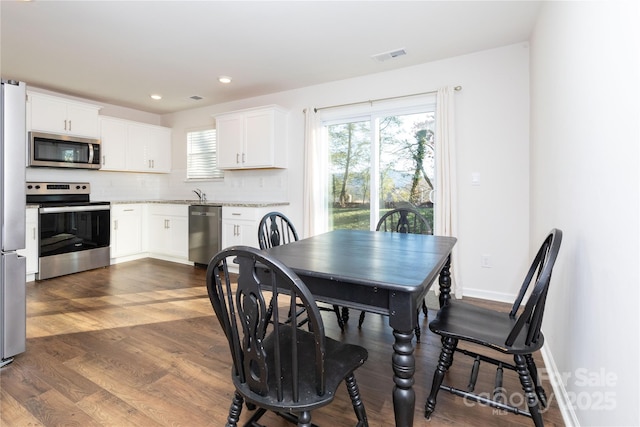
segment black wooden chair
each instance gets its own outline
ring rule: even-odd
[[[279,212],[269,212],[260,220],[258,231],[258,239],[260,248],[265,249],[299,240],[298,239],[298,235],[291,221],[286,216]]]
[[[279,212],[270,212],[263,216],[259,224],[258,233],[258,238],[260,249],[266,249],[283,244],[287,244],[298,240],[298,235],[291,221],[283,214]],[[331,311],[335,313],[337,318],[338,324],[341,330],[344,331],[344,325],[339,306],[333,305],[331,308],[319,305],[319,309],[323,311]]]
[[[259,426],[258,421],[266,411],[272,411],[299,426],[311,426],[311,411],[331,403],[340,384],[344,380],[358,421],[357,427],[368,426],[365,410],[353,372],[364,363],[368,356],[367,350],[362,347],[337,341],[325,336],[323,321],[312,295],[300,278],[284,264],[255,248],[236,246],[225,249],[213,257],[209,264],[206,275],[206,284],[212,306],[228,341],[233,365],[231,375],[235,389],[226,426],[237,427],[244,402],[255,412],[245,426]],[[281,322],[296,305],[298,301],[302,302],[311,326],[308,330],[299,328],[293,323],[286,324]],[[267,305],[264,292],[280,303],[273,306],[273,321],[267,320]],[[232,282],[227,268],[230,261],[239,265],[237,285]]]
[[[405,233],[416,234],[433,234],[432,228],[427,219],[417,209],[410,207],[404,207],[389,211],[380,218],[376,227],[376,231]],[[359,317],[358,327],[361,328],[364,321],[366,312],[362,310]],[[420,342],[421,332],[419,325],[416,325],[415,332],[417,342]],[[342,309],[344,323],[348,320],[348,310]],[[427,315],[427,306],[423,299],[422,309],[425,316]]]
[[[381,217],[376,227],[377,231],[417,234],[433,234],[432,228],[427,219],[417,210],[411,207],[404,207],[389,211]]]
[[[546,299],[553,267],[557,257],[562,238],[562,231],[553,229],[542,244],[525,278],[518,295],[509,313],[500,312],[459,301],[452,301],[440,309],[436,318],[429,325],[431,330],[442,337],[442,351],[433,377],[432,388],[425,407],[425,417],[429,419],[435,408],[437,395],[441,389],[471,401],[516,414],[528,416],[533,419],[535,426],[544,426],[539,406],[546,407],[547,402],[545,392],[541,385],[532,354],[541,348],[544,340],[541,327]],[[444,375],[452,364],[455,351],[475,359],[466,391],[443,384]],[[528,409],[527,411],[509,404],[515,399],[508,399],[502,387],[504,368],[518,372]],[[481,361],[497,365],[495,387],[492,393],[474,393],[477,378]],[[473,343],[491,350],[514,356],[515,366],[486,355],[458,348],[459,340]],[[525,305],[521,306],[528,291],[530,294]]]

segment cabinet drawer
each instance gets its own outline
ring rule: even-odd
[[[252,220],[256,221],[261,219],[261,215],[265,212],[263,209],[254,208],[250,207],[228,207],[224,206],[222,210],[222,219],[239,220]]]

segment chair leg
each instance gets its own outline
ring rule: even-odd
[[[229,412],[229,415],[225,427],[236,427],[239,420],[242,409],[243,401],[243,397],[237,392],[235,392]]]
[[[422,304],[422,310],[424,315],[427,316],[428,312],[428,310],[425,299],[423,299]]]
[[[418,310],[417,321],[414,331],[416,338],[417,343],[420,343],[421,333],[420,323],[419,318],[420,310]]]
[[[345,379],[346,386],[353,405],[354,411],[358,420],[357,427],[368,427],[368,422],[366,413],[365,408],[360,395],[359,389],[356,382],[355,377],[353,373],[349,374]]]
[[[538,399],[535,393],[532,378],[528,369],[525,356],[518,354],[513,356],[522,387],[526,398],[529,411],[536,427],[543,427],[543,422],[541,412],[540,414]]]
[[[311,421],[311,412],[309,411],[304,411],[298,415],[298,422],[297,426],[300,427],[310,427],[312,426]]]
[[[347,307],[342,307],[342,317],[343,323],[347,323],[349,319],[349,308]]]
[[[443,337],[442,342],[442,348],[438,363],[433,378],[431,391],[425,405],[425,418],[429,419],[435,408],[437,395],[444,378],[445,374],[453,362],[453,354],[457,345],[458,341],[457,339],[449,337]]]
[[[337,305],[333,305],[333,309],[335,313],[337,318],[338,324],[342,332],[343,331],[344,333],[344,322],[340,311],[340,307]]]
[[[362,328],[361,327],[364,321],[366,312],[362,310],[359,317],[358,328]]]
[[[540,402],[542,408],[547,408],[547,398],[546,393],[544,389],[541,384],[536,365],[531,354],[526,354],[525,358],[529,372],[530,372],[535,389],[537,395]]]

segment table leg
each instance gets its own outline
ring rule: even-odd
[[[395,384],[393,390],[393,399],[396,427],[413,427],[415,403],[415,391],[413,390],[415,367],[414,347],[412,342],[413,336],[413,331],[403,332],[394,329],[393,333],[395,338],[395,342],[393,346],[394,352],[392,358],[392,363],[394,374],[393,379]]]
[[[439,300],[440,308],[448,304],[450,300],[451,284],[450,270],[451,260],[450,254],[446,262],[441,271],[439,277],[439,283],[440,291]]]

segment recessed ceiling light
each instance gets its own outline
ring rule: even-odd
[[[218,76],[218,81],[224,84],[227,84],[231,82],[232,81],[231,77],[227,76],[220,76],[219,78]]]
[[[155,100],[161,100],[162,98],[162,96],[158,94],[154,94],[150,95],[151,98]]]

